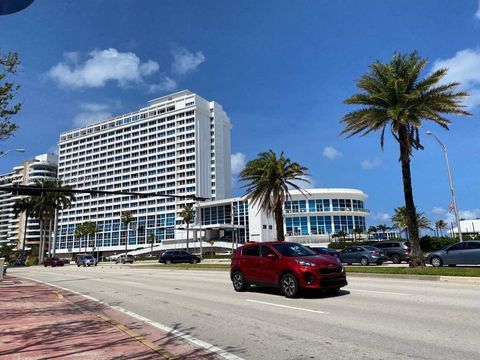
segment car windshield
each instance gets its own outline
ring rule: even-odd
[[[85,256],[84,259],[89,259],[89,260],[94,258],[92,257],[94,256]]]
[[[312,250],[300,244],[293,243],[289,243],[285,242],[287,243],[277,244],[273,245],[273,246],[281,255],[289,257],[310,256],[315,255],[317,254]]]

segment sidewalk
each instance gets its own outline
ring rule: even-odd
[[[30,359],[62,359],[66,358],[89,359],[165,359],[169,360],[186,359],[212,360],[218,358],[211,354],[152,326],[148,325],[112,308],[87,299],[81,296],[38,283],[9,276],[6,280],[0,281],[0,359]]]

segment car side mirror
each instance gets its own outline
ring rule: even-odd
[[[277,260],[278,258],[278,256],[272,253],[268,253],[266,257],[271,260]]]

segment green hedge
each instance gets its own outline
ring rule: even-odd
[[[433,237],[426,235],[428,236],[423,236],[420,240],[420,246],[423,252],[430,252],[438,250],[446,246],[459,242],[458,238],[438,237]]]

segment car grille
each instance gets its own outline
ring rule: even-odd
[[[343,277],[338,277],[321,279],[320,282],[320,286],[323,287],[330,287],[343,286],[347,285],[347,283],[346,278],[342,276]]]
[[[336,266],[338,267],[330,268],[325,268],[319,269],[319,273],[323,275],[325,275],[335,273],[341,273],[342,271],[342,266]]]

